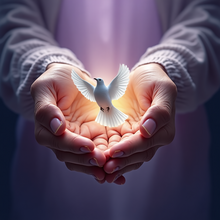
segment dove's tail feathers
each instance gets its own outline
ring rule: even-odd
[[[98,115],[95,121],[100,124],[104,126],[112,127],[116,127],[124,123],[128,116],[113,106],[112,106],[110,110],[104,112],[100,110]]]

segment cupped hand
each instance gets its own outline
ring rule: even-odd
[[[97,104],[89,101],[81,94],[75,86],[71,78],[71,72],[73,68],[76,71],[80,77],[94,85],[93,80],[80,70],[69,65],[56,63],[49,66],[46,72],[45,72],[32,84],[31,93],[35,103],[35,137],[39,144],[46,146],[53,150],[59,160],[65,162],[68,169],[92,175],[96,178],[101,181],[105,178],[105,173],[102,168],[106,161],[106,157],[104,153],[108,146],[108,141],[105,127],[98,124],[94,121],[98,113],[99,109]]]
[[[125,181],[123,174],[139,168],[143,163],[152,159],[158,148],[169,143],[173,140],[175,133],[175,102],[177,91],[175,84],[171,80],[163,69],[159,64],[146,64],[135,69],[130,75],[130,81],[124,96],[113,104],[129,116],[129,117],[124,124],[116,128],[108,128],[107,133],[109,140],[109,147],[105,154],[111,158],[104,166],[104,169],[107,174],[105,180],[110,183],[114,182],[118,184],[123,184]]]
[[[89,101],[79,92],[72,81],[70,74],[74,67],[63,64],[52,64],[45,73],[40,76],[33,84],[31,90],[35,103],[35,135],[38,142],[43,145],[47,146],[53,150],[59,160],[64,161],[69,169],[89,174],[95,176],[101,183],[105,180],[119,184],[123,184],[125,181],[123,174],[138,168],[146,161],[150,160],[160,146],[170,143],[174,137],[175,129],[174,125],[175,109],[176,86],[174,84],[160,66],[156,64],[150,64],[139,67],[131,73],[128,87],[124,96],[119,101],[113,101],[113,104],[129,116],[128,120],[122,125],[116,128],[106,128],[98,124],[94,121],[99,111],[97,104]],[[74,68],[81,78],[93,84],[93,80],[78,69]],[[106,158],[111,158],[108,162]],[[104,170],[100,167],[104,166]]]

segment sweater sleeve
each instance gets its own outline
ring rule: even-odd
[[[218,89],[220,85],[220,63],[219,59],[220,55],[220,7],[218,2],[209,0],[207,1],[202,0],[198,1],[193,1],[181,11],[172,23],[171,27],[166,31],[159,45],[149,48],[141,58],[138,64],[134,68],[140,65],[151,63],[158,63],[164,66],[167,73],[174,83],[176,84],[178,92],[176,102],[176,109],[178,113],[185,113],[193,110],[208,100]]]
[[[82,65],[72,52],[69,50],[59,47],[50,32],[46,29],[40,9],[38,1],[22,0],[13,1],[9,0],[1,0],[0,3],[0,80],[0,96],[9,108],[19,114],[20,114],[29,119],[33,119],[33,114],[34,104],[30,92],[30,88],[35,79],[42,74],[50,63],[57,62],[69,64],[76,66],[84,70]]]

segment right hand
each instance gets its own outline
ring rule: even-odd
[[[175,135],[175,103],[177,92],[176,86],[160,64],[151,63],[140,66],[131,72],[128,86],[124,95],[114,103],[122,111],[129,116],[123,125],[115,128],[108,128],[107,132],[109,139],[109,149],[105,152],[111,159],[106,162],[104,169],[107,174],[105,180],[110,183],[114,182],[118,184],[122,184],[126,181],[122,175],[128,172],[138,169],[143,163],[151,160],[155,154],[159,147],[169,144],[173,139]]]
[[[77,68],[64,64],[59,64],[50,64],[46,72],[45,72],[31,85],[31,93],[35,103],[35,136],[38,143],[51,148],[59,160],[65,162],[68,169],[92,175],[101,182],[105,177],[105,173],[102,168],[106,161],[106,157],[103,151],[107,149],[108,143],[105,127],[98,124],[94,121],[99,110],[97,104],[88,100],[78,91],[71,78],[71,72],[73,68],[80,77],[94,84],[93,80]]]

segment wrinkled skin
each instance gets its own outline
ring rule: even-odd
[[[59,160],[65,162],[68,169],[93,175],[99,183],[108,182],[113,182],[117,184],[125,184],[125,179],[123,174],[139,168],[145,162],[149,161],[154,155],[159,147],[168,144],[173,140],[175,132],[175,109],[176,87],[164,71],[162,67],[157,64],[149,64],[141,66],[134,70],[130,75],[130,79],[129,84],[123,97],[112,103],[119,109],[129,116],[125,123],[115,128],[107,128],[95,122],[99,109],[97,104],[88,100],[78,91],[71,78],[71,71],[73,67],[80,77],[96,86],[96,82],[78,69],[69,65],[63,64],[51,64],[46,71],[32,84],[31,91],[35,104],[35,135],[36,139],[39,143],[52,149]],[[150,136],[141,125],[149,118],[153,119],[156,124],[156,129]],[[53,118],[57,118],[63,123],[55,135],[50,127],[50,122]],[[85,146],[91,152],[82,152],[81,149]],[[96,165],[90,163],[92,158],[95,158]],[[119,152],[124,155],[118,155]]]

